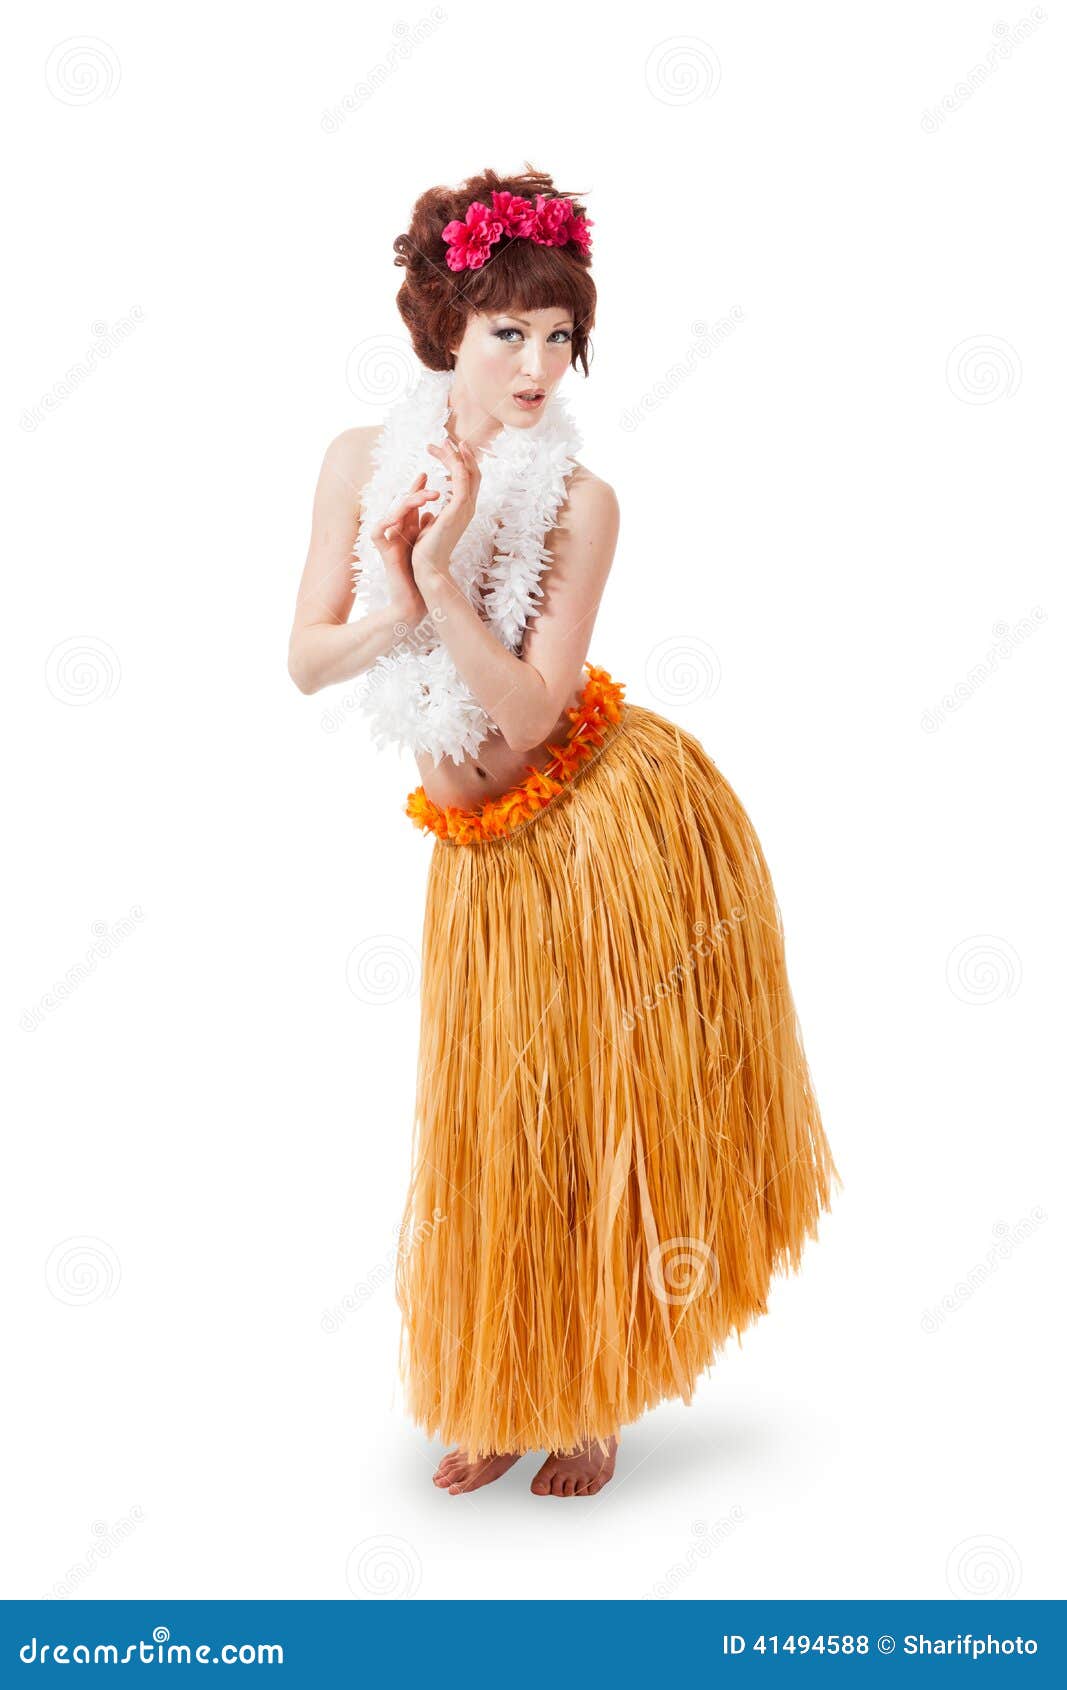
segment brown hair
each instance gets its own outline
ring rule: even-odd
[[[535,171],[528,163],[524,174],[502,178],[490,169],[470,178],[457,188],[434,187],[421,194],[414,207],[409,229],[394,240],[395,264],[407,270],[396,301],[419,360],[433,370],[450,370],[456,362],[448,347],[461,339],[470,313],[562,307],[572,316],[571,366],[580,364],[588,377],[589,333],[595,318],[596,290],[590,272],[590,261],[572,241],[562,247],[547,247],[527,238],[504,237],[493,249],[483,268],[454,272],[448,268],[442,229],[452,220],[462,221],[473,200],[491,207],[493,191],[508,192],[533,201],[537,194],[570,199],[576,216],[586,212],[574,195],[556,189],[549,175]]]

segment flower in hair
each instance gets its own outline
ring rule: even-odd
[[[468,209],[464,222],[453,220],[446,225],[442,233],[448,246],[447,261],[450,268],[455,271],[480,268],[488,259],[490,246],[500,239],[504,231],[504,224],[481,202],[474,201]]]
[[[493,191],[491,209],[478,201],[472,202],[463,221],[453,220],[444,226],[442,236],[448,248],[446,259],[450,269],[457,271],[481,268],[490,256],[490,248],[505,236],[530,239],[544,246],[563,246],[572,241],[584,257],[590,255],[589,231],[593,221],[575,213],[570,199],[549,198],[538,193],[535,203],[507,192]]]

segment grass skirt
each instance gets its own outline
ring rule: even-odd
[[[760,843],[738,798],[696,739],[649,709],[620,703],[622,688],[593,668],[590,680],[555,779],[512,810],[509,831],[487,835],[480,812],[436,811],[419,788],[407,812],[435,833],[425,909],[414,1155],[395,1284],[402,1313],[401,1372],[409,1411],[421,1429],[476,1456],[491,1452],[566,1449],[609,1436],[666,1397],[690,1401],[697,1379],[727,1340],[764,1312],[773,1273],[795,1266],[838,1177],[819,1117],[787,976],[779,911]]]

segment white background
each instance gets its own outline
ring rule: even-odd
[[[1052,725],[1062,662],[1063,269],[1060,263],[1063,23],[1056,7],[1013,44],[1024,8],[668,5],[646,13],[447,2],[444,8],[48,5],[25,12],[3,58],[9,264],[4,660],[7,797],[5,1069],[10,1089],[2,1220],[8,1465],[3,1594],[21,1597],[1053,1596],[1063,1536],[1051,1491],[1062,1253],[1061,742]],[[492,1488],[454,1499],[430,1484],[439,1454],[405,1418],[394,1371],[400,1323],[389,1279],[409,1162],[422,912],[430,843],[402,813],[416,768],[373,748],[339,688],[305,699],[285,671],[288,633],[323,449],[344,426],[379,421],[415,366],[396,309],[392,242],[424,187],[531,163],[588,203],[600,300],[592,375],[564,383],[585,438],[581,459],[620,492],[622,541],[590,653],[647,706],[695,732],[740,794],[761,835],[784,915],[791,977],[842,1189],[798,1275],[775,1282],[768,1314],[716,1361],[691,1407],[667,1403],[624,1432],[616,1480],[592,1501],[532,1497],[533,1455]],[[709,348],[698,335],[735,311],[735,329]],[[111,351],[71,383],[103,332]]]

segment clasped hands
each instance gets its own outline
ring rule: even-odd
[[[449,503],[437,514],[424,508],[429,501],[440,498],[439,490],[426,488],[424,471],[371,531],[371,538],[382,556],[395,604],[426,608],[421,594],[439,577],[448,575],[452,552],[474,516],[480,485],[480,470],[475,450],[466,442],[455,443],[449,437],[443,446],[428,445],[427,450],[445,465],[451,483]]]

